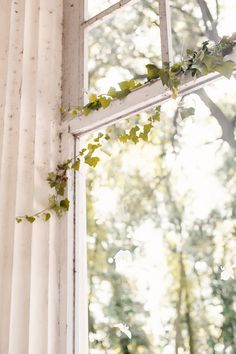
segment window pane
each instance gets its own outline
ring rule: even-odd
[[[173,44],[175,54],[178,59],[185,53],[186,49],[195,47],[203,42],[203,41],[208,39],[214,42],[218,42],[220,38],[225,35],[230,35],[235,32],[234,17],[236,10],[236,0],[207,0],[209,1],[201,0],[191,0],[186,2],[185,0],[171,0]]]
[[[110,86],[127,79],[134,77],[142,79],[146,69],[145,65],[151,62],[160,64],[161,49],[160,46],[160,37],[158,11],[158,3],[151,0],[139,1],[132,5],[127,5],[125,9],[105,23],[91,30],[89,36],[89,62],[90,84],[90,90],[102,92],[108,90]]]
[[[112,5],[118,2],[117,0],[95,0],[97,1],[92,0],[88,0],[88,16],[90,17],[94,16]]]
[[[90,354],[110,354],[117,353],[146,354],[235,353],[236,333],[236,283],[234,277],[236,258],[236,201],[235,154],[236,144],[233,132],[235,123],[236,109],[235,99],[236,91],[236,81],[223,79],[185,98],[184,107],[195,107],[195,116],[181,120],[176,111],[177,107],[174,101],[164,105],[161,120],[147,142],[121,144],[111,140],[104,145],[99,166],[88,171],[88,186],[87,190],[88,216],[89,310],[89,330]],[[118,135],[133,122],[146,121],[149,116],[144,112],[140,117],[118,124],[112,134]]]

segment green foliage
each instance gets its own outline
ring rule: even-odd
[[[36,220],[34,216],[30,216],[26,215],[25,217],[28,222],[31,223],[32,223]]]
[[[161,69],[159,69],[156,65],[152,64],[148,64],[146,65],[147,71],[147,79],[148,81],[155,80],[159,78],[160,78],[160,73]]]
[[[79,106],[69,110],[67,112],[75,118],[81,111],[85,117],[93,111],[107,108],[113,100],[124,98],[134,90],[144,85],[148,82],[152,82],[157,80],[161,80],[162,84],[171,90],[173,99],[177,98],[182,75],[190,74],[197,77],[213,72],[218,72],[230,79],[236,64],[229,60],[225,61],[224,56],[231,53],[236,43],[234,34],[232,37],[223,37],[219,43],[214,46],[210,46],[208,41],[205,41],[200,49],[196,51],[192,50],[187,50],[187,57],[182,62],[176,63],[170,67],[164,64],[162,69],[153,64],[146,65],[147,73],[146,78],[146,82],[142,84],[133,79],[125,81],[119,83],[120,90],[111,87],[106,95],[89,94],[88,98],[89,102],[83,107]],[[94,139],[94,143],[90,143],[87,147],[82,149],[79,154],[74,160],[70,159],[64,163],[58,165],[55,172],[49,172],[47,180],[50,187],[55,190],[55,195],[49,197],[49,205],[46,209],[31,216],[18,216],[16,220],[18,224],[24,220],[33,223],[37,217],[42,217],[45,222],[49,220],[51,216],[50,211],[53,211],[60,218],[69,208],[69,203],[64,198],[67,186],[67,171],[71,169],[75,171],[79,171],[81,164],[81,157],[84,157],[84,163],[92,167],[96,167],[100,160],[99,156],[94,156],[94,152],[98,149],[102,147],[101,140],[106,141],[110,139],[110,136],[99,133],[98,137]],[[119,140],[123,143],[130,141],[137,144],[139,140],[147,141],[150,133],[154,127],[154,123],[160,121],[160,107],[157,107],[155,113],[149,117],[149,123],[145,124],[141,127],[138,125],[133,126],[130,130],[119,136]],[[182,119],[194,114],[194,109],[190,107],[188,108],[180,107],[179,110]],[[64,107],[61,112],[65,112]]]
[[[72,164],[71,168],[76,171],[79,171],[80,167],[80,162],[81,164],[80,158],[77,158],[75,162]]]

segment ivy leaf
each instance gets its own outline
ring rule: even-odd
[[[118,99],[122,99],[126,97],[131,91],[128,89],[124,89],[126,90],[118,91],[116,92],[116,96]]]
[[[78,107],[74,108],[70,110],[69,111],[68,113],[73,117],[75,117],[81,112],[82,108],[81,107]]]
[[[107,95],[113,98],[113,99],[117,97],[117,92],[115,88],[114,87],[110,87],[109,91],[108,91]]]
[[[104,134],[100,132],[97,137],[97,138],[94,139],[94,142],[99,142],[100,140],[104,135]]]
[[[188,107],[180,107],[179,110],[180,115],[182,119],[186,119],[186,118],[195,114],[195,109],[192,107],[186,108]]]
[[[66,198],[60,201],[60,207],[65,209],[67,212],[69,210],[70,200],[69,202],[68,198]]]
[[[129,135],[130,140],[132,140],[135,144],[137,143],[139,139],[137,135],[137,133],[140,129],[137,125],[132,128],[131,129]]]
[[[206,66],[209,73],[210,72],[214,72],[216,67],[216,66],[224,64],[223,63],[223,59],[221,55],[221,57],[213,55],[208,55],[207,57],[206,55],[202,61]]]
[[[80,160],[78,157],[77,160],[72,164],[71,168],[75,170],[75,171],[79,171],[80,167]]]
[[[87,106],[86,105],[83,109],[83,115],[86,116],[87,116],[91,113],[92,109]]]
[[[69,167],[69,166],[72,161],[72,159],[68,159],[67,161],[62,164],[58,164],[57,167],[58,170],[61,170],[66,171]]]
[[[203,63],[197,63],[199,64],[194,64],[190,67],[193,69],[194,69],[193,76],[198,73],[203,76],[208,74],[209,72],[209,70],[208,70],[206,65]]]
[[[219,65],[215,67],[215,71],[219,72],[221,74],[227,78],[230,79],[232,75],[233,71],[236,66],[236,64],[232,61],[226,61],[222,63],[224,64],[223,65]]]
[[[158,121],[158,122],[160,121],[161,107],[162,106],[158,106],[157,108],[156,106],[155,113],[152,115],[150,116],[148,120],[151,122],[155,122]]]
[[[148,136],[150,132],[153,127],[154,126],[150,123],[145,125],[144,124],[143,130],[144,131],[139,134],[139,138],[140,138],[145,141],[148,141]]]
[[[182,63],[177,63],[173,65],[172,65],[170,69],[170,70],[176,74],[180,73],[182,70]]]
[[[63,180],[63,181],[58,182],[55,187],[55,189],[58,194],[58,195],[63,196],[64,196],[66,185],[67,187],[67,181]]]
[[[129,139],[129,135],[128,134],[124,134],[120,136],[119,139],[122,143],[126,143]]]
[[[203,61],[205,54],[205,50],[203,49],[204,50],[199,50],[196,54],[194,59],[196,60],[194,61]]]
[[[100,158],[98,157],[91,157],[87,156],[89,157],[85,157],[85,163],[92,167],[96,167],[96,166],[100,160]]]
[[[24,220],[22,218],[18,217],[16,217],[16,221],[18,224],[22,222]]]
[[[89,102],[92,103],[96,102],[98,98],[96,94],[90,94],[89,97]]]
[[[168,87],[169,87],[169,69],[168,71],[163,69],[161,69],[159,73],[160,78],[162,82],[162,84]]]
[[[84,154],[87,150],[88,149],[84,148],[80,151],[79,155],[81,156],[85,155]]]
[[[53,172],[49,172],[48,175],[47,180],[51,188],[55,187],[57,183],[56,180],[56,174]]]
[[[160,77],[160,70],[156,65],[152,64],[148,64],[146,65],[147,71],[147,77],[148,81],[150,81],[156,79]]]
[[[100,102],[103,109],[105,109],[110,105],[111,101],[111,99],[109,98],[107,98],[103,96],[99,97],[99,102]]]
[[[132,80],[124,81],[119,83],[119,84],[121,91],[130,90],[132,90],[135,86],[135,81],[133,78]]]
[[[34,216],[29,216],[27,215],[26,214],[25,219],[32,224],[32,222],[33,224],[36,219]]]
[[[102,145],[98,143],[99,144],[88,144],[87,149],[88,147],[89,153],[90,154],[91,154],[97,149],[101,147]]]
[[[44,221],[46,222],[51,218],[51,214],[49,213],[44,213],[43,216]]]
[[[111,87],[108,92],[107,95],[113,98],[114,99],[121,99],[125,97],[131,92],[130,89],[126,89],[119,91],[115,91],[117,90],[113,87]]]

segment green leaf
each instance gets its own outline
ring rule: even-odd
[[[47,180],[51,188],[55,187],[57,183],[56,181],[56,177],[57,177],[55,173],[53,172],[49,172],[48,175]]]
[[[124,81],[119,83],[120,88],[122,91],[127,90],[132,90],[135,86],[135,81],[133,78],[132,80]]]
[[[146,65],[147,71],[147,77],[148,81],[156,79],[160,77],[160,70],[156,65],[152,64],[148,64]]]
[[[137,143],[139,139],[137,135],[137,133],[140,129],[137,125],[132,128],[131,129],[129,134],[130,140],[132,140],[135,144]]]
[[[80,167],[80,160],[78,157],[77,160],[72,164],[71,168],[75,170],[75,171],[79,171]]]
[[[91,157],[87,156],[89,157],[85,157],[85,163],[92,167],[96,167],[96,166],[100,160],[100,158],[98,157]]]
[[[58,195],[63,196],[64,196],[66,185],[67,187],[67,181],[63,180],[63,181],[58,182],[55,187],[55,189],[58,194]]]
[[[89,102],[91,103],[96,102],[98,98],[96,94],[90,94],[89,97]]]
[[[97,137],[97,138],[94,139],[94,142],[99,142],[100,140],[104,135],[104,134],[100,132]]]
[[[58,164],[57,167],[58,170],[61,170],[66,171],[69,167],[69,166],[72,161],[72,159],[68,159],[67,161],[62,164]]]
[[[30,216],[26,215],[25,218],[28,222],[32,223],[37,219],[33,216]]]
[[[117,91],[116,96],[118,99],[122,99],[126,97],[131,91],[128,89],[126,89],[122,91]]]
[[[168,71],[163,69],[161,69],[159,73],[160,78],[162,82],[162,84],[168,87],[169,87],[169,69]]]
[[[191,67],[191,68],[196,70],[194,71],[198,71],[200,74],[201,75],[203,76],[208,74],[209,72],[209,70],[208,70],[206,65],[204,63],[201,63],[197,64],[193,64]]]
[[[24,220],[20,217],[16,217],[16,222],[18,223],[20,223]]]
[[[68,112],[72,117],[76,117],[79,113],[81,111],[77,109],[73,109]]]
[[[144,124],[143,130],[144,131],[139,134],[139,138],[140,138],[145,141],[148,141],[148,136],[150,132],[153,127],[154,126],[150,123],[145,125]]]
[[[46,222],[51,218],[51,214],[49,213],[44,213],[43,216],[44,221]]]
[[[102,146],[99,142],[98,144],[88,144],[87,148],[89,151],[90,156],[94,151]]]
[[[115,88],[114,87],[110,87],[109,91],[108,91],[107,95],[113,98],[113,99],[117,97],[117,92]]]
[[[222,63],[224,64],[222,65],[220,65],[215,67],[215,71],[219,72],[221,74],[227,78],[230,79],[232,75],[233,71],[236,66],[236,64],[232,61],[226,61]]]
[[[60,201],[60,207],[65,209],[67,212],[69,210],[70,200],[69,202],[68,198],[66,198]]]
[[[103,109],[106,109],[110,104],[111,100],[112,99],[108,98],[101,96],[103,97],[99,97],[99,102],[100,102]]]
[[[203,61],[205,54],[205,50],[199,50],[196,55],[195,58],[196,61]]]
[[[177,74],[181,72],[182,70],[182,63],[177,63],[173,65],[172,65],[170,69],[171,71]]]
[[[84,154],[87,150],[88,149],[84,148],[80,151],[79,155],[81,156],[85,155]]]
[[[151,122],[155,122],[158,121],[158,122],[160,121],[161,107],[162,106],[158,106],[157,108],[156,106],[155,112],[154,114],[150,116],[148,120]]]
[[[129,135],[128,134],[124,134],[120,136],[119,139],[122,143],[126,143],[129,139]]]
[[[91,113],[92,109],[86,106],[83,108],[83,115],[86,116],[87,116]]]
[[[223,58],[222,56],[208,55],[207,57],[206,55],[202,61],[202,63],[204,63],[206,65],[208,72],[214,72],[216,67],[216,66],[224,64],[223,63]]]

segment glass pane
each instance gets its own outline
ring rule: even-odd
[[[231,354],[236,353],[236,283],[234,279],[236,259],[236,179],[235,175],[236,161],[235,155],[236,143],[233,131],[236,113],[236,81],[223,79],[185,98],[184,107],[195,107],[195,116],[181,120],[177,112],[177,105],[174,101],[163,105],[161,121],[152,133],[148,142],[122,144],[112,139],[103,146],[100,164],[94,169],[89,169],[87,185],[88,221],[89,311],[89,332],[90,354],[176,354],[208,354],[212,353]],[[112,133],[116,137],[133,122],[147,121],[148,113],[144,113],[118,125]]]
[[[160,64],[161,49],[160,44],[160,37],[158,11],[158,3],[151,0],[139,1],[132,5],[128,5],[122,11],[105,23],[91,30],[89,36],[89,61],[90,87],[91,91],[106,92],[110,86],[115,84],[121,81],[135,77],[142,80],[146,71],[145,65],[151,62],[155,64]]]
[[[115,0],[95,0],[97,1],[92,0],[88,0],[88,16],[91,17],[92,17],[104,10],[112,5],[113,5],[119,1]]]
[[[195,47],[203,42],[203,41],[208,39],[214,42],[218,42],[220,38],[225,35],[231,35],[235,30],[234,18],[236,10],[236,0],[207,0],[209,1],[201,0],[191,0],[186,2],[185,0],[171,0],[172,20],[173,45],[176,58],[179,59],[185,54],[186,49]]]

